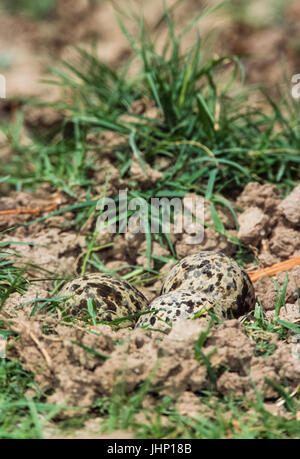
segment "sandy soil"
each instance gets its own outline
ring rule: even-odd
[[[211,386],[206,368],[195,361],[193,348],[200,332],[207,328],[207,319],[175,325],[169,336],[162,336],[142,330],[128,330],[112,331],[109,326],[99,325],[88,330],[85,324],[79,322],[74,328],[63,324],[61,316],[44,310],[32,319],[28,318],[35,297],[47,298],[53,286],[51,281],[31,284],[25,296],[15,293],[7,301],[1,315],[8,327],[19,334],[20,340],[11,347],[11,356],[18,356],[24,367],[34,372],[39,388],[55,390],[46,400],[52,403],[68,402],[72,405],[83,407],[91,406],[96,398],[110,394],[126,375],[126,386],[129,393],[135,391],[146,378],[151,377],[153,388],[167,385],[172,394],[185,399],[188,393],[195,394]],[[217,349],[211,360],[217,375],[217,389],[220,394],[254,395],[249,376],[255,381],[266,402],[276,400],[278,395],[265,381],[265,376],[294,390],[300,382],[300,370],[299,363],[293,352],[292,332],[285,341],[278,341],[274,335],[267,337],[276,347],[275,353],[267,357],[258,357],[255,344],[257,337],[248,334],[242,322],[236,320],[227,320],[221,325],[214,325],[204,346],[205,353]],[[239,212],[240,228],[238,232],[232,228],[232,221],[223,214],[223,219],[226,229],[253,248],[257,253],[261,268],[288,257],[300,256],[300,240],[299,187],[295,188],[285,200],[281,200],[275,186],[250,183],[233,204]],[[68,276],[76,275],[80,265],[81,256],[87,249],[84,233],[79,235],[72,227],[74,217],[71,212],[26,227],[20,226],[8,235],[2,235],[1,240],[22,257],[22,261],[38,265],[52,273]],[[116,235],[113,246],[101,251],[101,260],[108,266],[121,266],[125,264],[146,264],[146,258],[140,255],[145,245],[142,237],[133,244],[128,235]],[[184,243],[185,234],[176,235],[174,239],[175,246],[182,257],[200,250],[221,250],[232,255],[237,247],[228,242],[215,231],[207,229],[203,244],[193,246]],[[295,323],[299,323],[298,290],[300,283],[300,266],[290,270],[286,295],[287,307],[282,309],[280,318]],[[274,284],[269,277],[264,276],[255,283],[257,298],[262,304],[268,320],[272,320],[278,294]],[[18,203],[29,207],[32,202],[32,193],[16,192],[9,197],[0,199],[0,209],[7,209]],[[149,300],[159,294],[162,280],[142,288]],[[45,186],[36,193],[36,203],[50,203],[53,196]],[[103,360],[89,354],[73,342],[81,343],[110,358]],[[10,216],[9,225],[29,221],[31,215]],[[286,274],[281,272],[275,276],[279,286],[283,286]],[[70,197],[60,195],[61,207],[70,204]],[[153,244],[153,252],[166,255],[167,250]],[[11,240],[32,243],[27,245],[9,245]],[[7,223],[7,218],[2,217],[2,229]],[[97,331],[99,335],[90,334],[91,330]],[[168,272],[166,264],[161,272]],[[33,270],[32,279],[38,273]],[[49,327],[47,335],[42,331]],[[184,410],[184,402],[179,406]],[[66,410],[61,416],[69,414]],[[251,218],[244,218],[251,213]]]
[[[51,89],[40,82],[49,66],[58,64],[58,58],[65,58],[69,55],[71,46],[75,43],[85,46],[93,39],[99,39],[98,49],[99,57],[113,64],[117,65],[129,57],[130,48],[118,25],[113,2],[104,1],[99,4],[93,0],[58,0],[56,11],[52,18],[42,22],[36,22],[25,17],[0,15],[0,51],[10,65],[4,72],[7,80],[7,89],[8,97],[41,96],[54,100],[57,96],[56,88]],[[220,54],[233,53],[240,56],[245,67],[248,82],[263,84],[270,87],[282,79],[282,68],[279,61],[284,56],[287,75],[298,73],[300,65],[299,44],[297,40],[300,28],[300,8],[297,0],[292,0],[283,11],[276,16],[271,0],[264,1],[252,0],[242,20],[237,13],[239,1],[226,10],[221,9],[201,19],[197,28],[183,40],[183,49],[189,49],[195,38],[195,33],[199,32],[204,36],[210,36],[206,41],[206,50]],[[127,0],[116,10],[123,13],[122,17],[130,32],[135,32],[137,27],[131,16],[143,13],[149,31],[157,25],[163,14],[162,1],[156,0],[149,2],[141,2],[137,0]],[[200,12],[205,7],[212,7],[220,3],[215,0],[187,0],[174,12],[175,30],[180,31],[184,22]],[[165,23],[156,30],[160,33],[158,43],[163,43],[167,31]],[[167,0],[166,4],[170,6],[174,4],[174,0]]]
[[[195,416],[204,410],[196,394],[212,386],[206,367],[195,360],[193,348],[200,332],[207,328],[207,319],[176,324],[167,337],[140,330],[113,331],[104,325],[88,328],[80,322],[71,328],[62,322],[61,314],[43,310],[29,319],[32,303],[36,297],[48,298],[53,287],[53,280],[31,283],[24,296],[17,293],[10,296],[0,314],[7,327],[19,334],[20,340],[9,343],[8,358],[19,358],[25,369],[33,371],[39,388],[52,391],[46,402],[75,404],[85,413],[97,398],[110,395],[125,378],[127,393],[134,393],[149,376],[151,380],[151,395],[144,400],[151,407],[157,396],[165,393],[164,385],[178,401],[177,407],[181,413]],[[98,6],[91,0],[70,1],[60,0],[54,17],[45,23],[36,23],[25,18],[0,16],[0,47],[12,60],[12,65],[6,72],[9,97],[37,96],[52,100],[58,97],[57,89],[50,91],[39,83],[47,67],[70,53],[70,45],[74,43],[87,44],[92,37],[100,38],[99,55],[116,65],[128,57],[130,50],[113,17],[114,13],[109,1]],[[287,415],[283,407],[278,406],[278,393],[266,382],[265,376],[294,391],[300,383],[300,365],[294,353],[295,346],[291,331],[283,342],[266,334],[260,338],[275,345],[274,353],[266,357],[258,356],[256,346],[259,337],[249,334],[240,320],[226,320],[222,325],[213,325],[203,349],[206,355],[215,350],[211,360],[216,376],[216,389],[220,395],[232,393],[254,397],[252,378],[263,397],[266,408],[278,415]],[[259,260],[259,267],[266,267],[290,257],[300,256],[300,189],[298,185],[283,202],[275,186],[250,183],[231,204],[238,214],[240,228],[237,232],[232,216],[223,209],[217,209],[227,232],[249,246]],[[7,242],[7,248],[21,255],[23,261],[33,264],[27,273],[31,279],[49,276],[73,276],[79,274],[87,248],[86,235],[94,228],[95,220],[90,218],[79,234],[75,228],[75,213],[70,211],[27,226],[23,225],[32,220],[32,214],[0,216],[0,231],[16,225],[15,230],[0,235],[1,242]],[[238,20],[215,13],[214,19],[204,19],[203,31],[210,30],[213,22],[221,36],[222,50],[217,43],[211,47],[217,52],[235,52],[243,57],[249,81],[272,84],[280,79],[278,61],[282,53],[286,56],[288,73],[296,73],[300,68],[299,56],[294,38],[300,27],[300,10],[298,2],[294,0],[276,26],[258,28],[253,24],[243,25]],[[130,264],[146,265],[144,237],[102,235],[98,245],[113,242],[112,246],[98,252],[102,262],[110,269]],[[34,192],[12,192],[0,198],[0,211],[19,207],[46,209],[54,203],[58,210],[75,203],[74,198],[43,184]],[[230,255],[235,254],[236,246],[214,230],[206,228],[204,242],[196,246],[188,245],[186,233],[171,236],[179,258],[201,250],[220,250]],[[300,266],[290,270],[286,296],[287,306],[282,309],[280,317],[284,320],[299,324],[299,305]],[[268,320],[272,320],[278,293],[272,280],[265,276],[255,283],[256,293]],[[27,122],[45,126],[53,124],[61,115],[48,111],[34,110],[27,113]],[[144,7],[148,27],[154,26],[161,15],[161,1],[155,0]],[[185,7],[179,9],[176,18],[177,28],[189,16],[199,9],[203,1],[187,0]],[[91,199],[99,199],[105,182],[105,168],[109,160],[105,160],[94,173],[98,186],[92,189]],[[108,196],[125,185],[117,170],[112,165]],[[146,284],[141,290],[149,300],[159,295],[162,280]],[[1,107],[2,115],[14,118],[16,106],[9,99]],[[146,180],[137,162],[132,164],[131,177],[139,181]],[[0,136],[0,158],[9,159],[9,144]],[[75,341],[94,349],[106,357],[99,358],[84,351]],[[154,255],[167,256],[168,251],[155,242],[152,248]],[[287,274],[281,273],[274,277],[282,287]],[[159,180],[159,173],[149,170],[148,180]],[[213,223],[206,203],[206,223]],[[80,202],[85,199],[85,192],[76,190]],[[160,270],[164,275],[171,268],[169,263]],[[90,139],[100,147],[104,139]],[[63,411],[58,416],[67,418],[71,412]],[[185,43],[186,48],[192,42],[190,36]],[[11,240],[28,244],[11,244]],[[248,265],[251,270],[258,266]],[[110,142],[119,141],[112,137]]]

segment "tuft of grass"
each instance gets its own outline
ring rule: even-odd
[[[26,391],[30,389],[36,388],[33,374],[24,370],[18,362],[7,360],[0,357],[0,438],[7,439],[44,438],[43,431],[44,425],[52,419],[63,407],[44,403],[41,395],[38,390],[34,399],[27,396]]]
[[[143,18],[137,19],[138,36],[131,35],[119,16],[119,24],[132,49],[132,56],[129,62],[117,69],[101,61],[94,52],[76,48],[72,61],[64,62],[60,68],[53,69],[54,79],[48,82],[59,86],[69,95],[51,106],[64,111],[65,120],[45,135],[33,128],[30,132],[32,141],[28,146],[21,143],[22,114],[20,110],[13,125],[1,125],[1,129],[11,141],[13,151],[11,164],[3,165],[7,177],[5,183],[18,189],[35,187],[38,183],[47,182],[64,191],[75,199],[77,187],[86,188],[88,195],[95,182],[94,176],[95,164],[108,151],[122,178],[128,181],[128,200],[142,198],[148,203],[146,229],[148,269],[151,261],[151,244],[154,239],[169,248],[172,255],[176,259],[176,252],[168,233],[163,229],[161,215],[156,216],[160,225],[159,233],[150,235],[147,231],[152,213],[151,198],[167,198],[182,197],[190,191],[202,195],[212,204],[210,208],[215,230],[229,239],[217,210],[217,205],[225,206],[232,214],[238,227],[236,214],[227,198],[243,188],[248,181],[270,182],[279,185],[286,193],[299,179],[300,148],[299,105],[290,96],[289,87],[280,102],[276,102],[265,93],[265,110],[249,104],[250,88],[243,86],[244,68],[236,56],[208,57],[202,38],[198,36],[187,53],[181,52],[183,36],[193,28],[193,22],[176,35],[171,9],[166,8],[162,20],[168,28],[168,34],[162,50],[158,49],[155,38],[147,29]],[[161,180],[154,183],[138,184],[131,179],[130,168],[135,156],[147,176],[147,164],[163,173]],[[114,145],[90,145],[88,140],[91,135],[97,138],[104,133],[115,134],[120,140]],[[155,118],[136,112],[133,107],[138,100],[158,111]],[[84,260],[83,272],[88,263],[100,264],[93,249],[94,238],[92,234],[89,250]],[[76,223],[87,214],[79,213]],[[242,250],[239,241],[230,239]],[[116,195],[114,199],[118,210],[119,200]],[[129,218],[134,211],[128,211]]]
[[[198,398],[201,405],[201,414],[195,416],[181,415],[175,405],[175,400],[168,396],[158,397],[152,408],[145,408],[142,403],[148,389],[144,384],[134,396],[116,394],[112,397],[99,399],[94,403],[94,412],[99,413],[103,419],[98,428],[105,432],[112,432],[117,429],[128,430],[132,432],[136,438],[175,439],[185,438],[190,439],[223,439],[227,438],[244,439],[254,439],[263,438],[267,439],[282,438],[299,438],[300,422],[296,420],[294,412],[289,419],[275,416],[265,409],[260,400],[253,401],[245,399],[237,400],[229,396],[219,399],[209,392],[203,393]]]
[[[140,32],[138,41],[131,35],[120,20],[123,31],[132,47],[133,61],[139,61],[140,69],[133,78],[128,75],[130,67],[117,71],[99,60],[93,53],[78,49],[73,61],[64,63],[65,69],[55,69],[56,82],[72,91],[72,101],[62,106],[70,112],[70,122],[84,127],[88,132],[99,133],[110,131],[124,138],[125,144],[112,147],[122,174],[126,177],[135,153],[143,169],[142,156],[147,164],[155,167],[158,158],[164,158],[165,164],[161,169],[164,178],[150,188],[153,196],[174,196],[174,192],[195,191],[206,195],[209,199],[219,197],[220,192],[227,192],[233,188],[240,189],[250,180],[267,181],[288,186],[299,178],[299,148],[300,144],[299,125],[299,105],[287,97],[279,104],[265,94],[271,112],[262,113],[260,107],[253,107],[248,103],[249,89],[245,87],[237,91],[236,86],[244,72],[241,63],[235,56],[225,56],[204,60],[203,40],[199,37],[186,55],[181,54],[181,35],[176,36],[171,16],[166,14],[169,33],[163,52],[159,52],[141,20],[139,24]],[[133,103],[142,99],[155,106],[158,112],[157,118],[151,119],[132,111]]]
[[[281,288],[274,278],[272,280],[278,292],[274,309],[274,315],[271,321],[266,319],[261,302],[259,301],[256,305],[254,311],[249,314],[243,321],[246,331],[256,343],[256,355],[266,356],[272,354],[276,350],[276,346],[272,340],[276,335],[280,340],[285,340],[290,333],[299,334],[300,332],[300,326],[295,323],[286,321],[279,319],[281,309],[286,307],[286,302],[285,300],[288,282],[288,273],[287,273],[282,287]]]
[[[7,252],[1,249],[2,244],[0,242],[0,311],[8,298],[12,293],[17,292],[22,294],[26,292],[28,285],[26,280],[23,275],[24,275],[24,269],[15,266],[14,261],[18,256],[16,253],[11,252]]]

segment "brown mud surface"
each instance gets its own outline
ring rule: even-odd
[[[48,312],[43,308],[41,312],[30,319],[29,315],[36,297],[47,298],[53,287],[52,280],[30,284],[25,296],[15,293],[9,297],[1,313],[7,327],[19,334],[19,340],[10,346],[9,357],[18,357],[24,368],[32,371],[40,388],[46,391],[52,389],[47,399],[48,403],[64,404],[80,407],[85,411],[100,397],[109,396],[125,380],[127,393],[134,393],[148,377],[151,381],[152,404],[158,395],[168,393],[181,399],[180,409],[184,411],[184,400],[212,386],[206,367],[195,360],[194,347],[200,332],[207,328],[209,322],[205,319],[176,323],[168,337],[156,332],[125,329],[113,332],[109,326],[101,325],[90,327],[81,322],[71,325],[63,322],[60,314]],[[285,341],[281,341],[271,334],[262,335],[260,339],[267,339],[275,348],[274,354],[265,357],[257,355],[256,344],[258,337],[248,333],[242,322],[237,320],[226,320],[223,324],[213,326],[203,348],[206,355],[215,349],[211,362],[217,376],[216,389],[222,395],[232,393],[238,396],[254,397],[253,380],[266,402],[275,402],[278,398],[276,391],[266,383],[266,377],[295,391],[300,382],[300,366],[294,352],[293,333],[289,333]],[[300,243],[299,186],[285,199],[287,206],[280,197],[275,186],[249,183],[233,205],[239,212],[240,232],[232,228],[233,224],[228,216],[220,214],[226,229],[250,245],[256,253],[262,268],[290,257],[300,256]],[[1,237],[1,242],[7,242],[7,249],[21,255],[23,261],[36,265],[53,274],[71,277],[78,274],[81,256],[87,249],[84,232],[79,235],[72,227],[75,215],[68,213],[26,226],[21,226],[33,217],[27,215],[9,216],[9,225],[20,224],[18,228]],[[103,250],[99,254],[102,261],[107,267],[128,264],[146,264],[146,258],[140,255],[146,249],[143,238],[132,240],[128,235],[114,235],[113,246]],[[220,250],[233,255],[237,247],[223,239],[217,232],[210,229],[205,231],[204,243],[193,245],[184,244],[185,234],[174,235],[174,244],[181,257],[202,250]],[[290,270],[286,296],[287,307],[281,310],[280,319],[299,324],[299,304],[300,266]],[[268,320],[272,320],[278,294],[275,285],[269,277],[264,276],[255,283],[257,298],[262,304]],[[32,193],[16,192],[11,196],[0,198],[0,209],[9,209],[17,203],[29,207],[33,197]],[[143,287],[142,291],[150,299],[159,294],[162,280]],[[53,198],[51,191],[42,186],[37,195],[36,204],[50,203]],[[168,254],[167,250],[162,248],[156,242],[153,247],[153,253]],[[274,277],[280,286],[284,284],[286,273],[279,273]],[[70,198],[61,194],[59,202],[62,207],[70,204]],[[80,345],[97,351],[101,357],[87,353]],[[32,278],[41,277],[33,267]],[[7,222],[7,216],[2,216],[2,229]],[[71,412],[66,410],[59,416],[68,416]],[[16,241],[29,244],[16,245]],[[210,222],[208,212],[205,221]],[[165,266],[161,273],[168,271]],[[245,218],[250,212],[251,218]]]
[[[53,278],[73,277],[80,274],[84,257],[88,250],[87,237],[95,227],[95,215],[90,217],[79,233],[75,227],[75,212],[69,211],[32,223],[32,219],[47,215],[46,209],[54,205],[58,210],[85,200],[85,192],[77,189],[77,200],[44,184],[35,191],[13,191],[0,198],[0,211],[22,208],[37,210],[36,214],[23,213],[0,216],[0,232],[15,226],[11,231],[1,233],[0,240],[6,250],[20,255],[20,267],[26,263],[29,280],[46,279],[30,283],[25,294],[14,293],[10,296],[0,314],[7,328],[19,334],[19,339],[8,343],[8,358],[18,359],[24,368],[33,372],[39,388],[47,392],[47,402],[80,407],[81,412],[87,412],[99,397],[109,396],[124,383],[129,394],[136,392],[146,380],[150,380],[150,395],[144,399],[148,407],[153,405],[158,396],[168,394],[177,399],[177,409],[184,415],[195,416],[206,411],[197,394],[213,386],[205,366],[195,359],[194,347],[201,331],[207,330],[207,319],[175,324],[168,336],[147,331],[123,329],[115,332],[105,325],[89,327],[80,322],[71,325],[63,322],[60,312],[47,311],[45,306],[39,313],[29,318],[35,299],[48,299],[53,289]],[[50,91],[38,82],[45,74],[45,69],[59,58],[68,56],[73,42],[85,44],[93,37],[100,38],[99,55],[117,65],[130,55],[129,48],[114,19],[113,7],[107,1],[96,7],[91,0],[59,1],[55,16],[46,23],[37,23],[25,18],[0,16],[0,46],[12,56],[13,64],[7,72],[9,97],[39,96],[53,101],[58,97],[57,89]],[[213,351],[211,362],[216,377],[215,388],[219,394],[255,397],[252,380],[262,395],[266,408],[274,414],[288,416],[279,399],[278,393],[266,381],[266,377],[293,391],[300,385],[300,366],[297,358],[293,333],[289,332],[282,342],[272,332],[257,336],[247,331],[242,320],[225,320],[223,324],[212,326],[202,351],[207,355]],[[251,248],[260,265],[248,264],[249,270],[267,267],[291,257],[300,256],[300,189],[298,185],[283,202],[275,186],[250,183],[236,199],[231,202],[238,215],[239,227],[238,232],[231,214],[222,208],[216,208],[227,232]],[[257,29],[253,24],[244,25],[230,17],[213,19],[227,48],[220,50],[222,54],[234,52],[243,56],[249,82],[271,84],[280,78],[278,61],[283,52],[287,58],[287,67],[290,74],[299,72],[300,64],[294,37],[300,28],[299,2],[295,1],[290,4],[278,26]],[[96,252],[107,269],[123,268],[118,274],[128,274],[128,265],[147,266],[146,243],[143,234],[137,237],[129,234],[123,235],[100,234],[95,246],[111,245]],[[229,255],[235,255],[237,246],[211,228],[205,228],[204,242],[197,245],[187,244],[188,234],[170,234],[179,259],[201,250],[220,250]],[[289,271],[285,306],[280,313],[280,319],[299,324],[300,266]],[[111,174],[107,197],[127,186],[107,157],[100,162],[94,177],[98,185],[92,189],[90,199],[98,199],[103,191],[108,166]],[[273,320],[278,292],[271,278],[264,276],[255,283],[257,298],[261,302],[267,320]],[[62,116],[48,108],[29,110],[26,114],[27,123],[45,126],[51,125]],[[159,172],[149,169],[146,179],[137,161],[132,163],[131,178],[140,182],[160,180]],[[157,0],[146,4],[144,12],[149,26],[156,24],[161,15],[161,2]],[[189,8],[179,9],[176,26],[202,6],[202,1],[188,0]],[[160,279],[139,287],[149,300],[158,295],[162,284]],[[260,356],[256,346],[260,339],[274,345],[275,351],[266,357]],[[1,107],[1,113],[14,119],[15,105],[8,99]],[[10,152],[6,139],[0,137],[0,160],[8,160]],[[151,253],[164,257],[170,254],[155,241]],[[273,276],[281,288],[285,284],[286,272]],[[205,208],[205,223],[213,225],[208,202]],[[98,145],[107,145],[110,133],[104,138],[90,140]],[[170,262],[161,269],[162,276],[169,271],[174,262]],[[62,418],[74,415],[73,411],[65,410],[58,415]],[[212,19],[206,19],[203,31],[211,29]],[[147,107],[149,118],[158,114],[153,107]],[[97,356],[87,352],[79,344],[99,352]],[[121,139],[112,135],[109,141],[118,143]],[[130,434],[120,432],[121,438]]]
[[[159,30],[159,39],[162,43],[167,32],[166,24],[158,25],[163,15],[163,1],[141,2],[137,0],[126,0],[123,5],[108,1],[97,2],[93,0],[58,0],[54,14],[46,20],[37,22],[25,16],[10,16],[0,14],[0,49],[10,66],[5,70],[8,97],[41,96],[54,101],[58,96],[57,88],[43,85],[40,80],[45,77],[49,66],[57,63],[59,58],[65,58],[70,55],[70,48],[75,44],[86,46],[94,39],[99,40],[98,49],[99,56],[106,61],[116,65],[130,57],[130,47],[117,23],[115,6],[125,22],[130,32],[136,32],[137,24],[131,19],[134,15],[139,17],[143,12],[148,29]],[[211,39],[206,44],[207,48],[221,55],[228,54],[235,54],[241,57],[245,68],[248,82],[263,84],[270,87],[282,79],[282,69],[279,62],[284,55],[287,75],[299,73],[300,61],[299,52],[300,8],[298,0],[291,0],[281,11],[275,8],[273,0],[252,0],[246,8],[242,1],[232,2],[228,9],[217,9],[214,13],[202,18],[194,33],[188,34],[183,41],[184,48],[188,49],[194,41],[197,32],[205,36],[213,30]],[[182,25],[206,7],[215,7],[219,2],[215,0],[187,0],[174,11],[175,31],[182,31]],[[166,5],[170,7],[174,4],[175,0],[166,0]]]

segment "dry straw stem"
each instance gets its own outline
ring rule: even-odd
[[[256,282],[260,277],[265,276],[272,276],[280,272],[288,271],[289,270],[298,265],[300,265],[300,256],[293,258],[286,260],[287,261],[277,263],[269,267],[256,271],[252,271],[248,272],[248,274],[252,282]]]
[[[11,215],[30,214],[35,215],[39,215],[39,214],[51,212],[57,209],[61,203],[61,198],[58,196],[56,196],[53,201],[53,202],[48,205],[47,207],[43,208],[34,208],[32,209],[24,207],[21,207],[17,209],[9,209],[0,211],[0,216]]]

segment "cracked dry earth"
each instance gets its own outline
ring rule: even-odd
[[[7,357],[18,359],[24,368],[33,372],[39,389],[45,390],[47,402],[79,407],[82,412],[87,412],[97,398],[112,395],[125,380],[126,391],[131,394],[138,390],[143,382],[150,380],[150,390],[144,401],[146,405],[153,406],[158,395],[167,394],[177,400],[177,407],[181,413],[200,414],[202,409],[197,394],[211,387],[211,380],[203,363],[195,358],[195,346],[200,333],[207,329],[208,321],[205,317],[197,320],[175,323],[169,336],[139,329],[122,329],[114,332],[108,325],[88,326],[80,321],[72,325],[64,323],[59,312],[47,311],[45,306],[40,312],[29,318],[35,298],[48,298],[53,286],[53,281],[32,282],[23,296],[16,292],[10,296],[1,312],[6,327],[18,334],[19,340],[10,339]],[[216,377],[215,387],[220,395],[230,394],[255,398],[254,384],[262,395],[266,408],[277,415],[288,416],[288,412],[278,403],[279,395],[265,378],[280,384],[292,393],[300,386],[300,362],[297,356],[294,334],[289,330],[284,340],[280,340],[275,333],[249,332],[241,320],[226,320],[221,324],[214,324],[202,349],[206,355],[211,354],[210,360]],[[237,211],[240,226],[238,232],[230,215],[220,207],[218,211],[228,233],[247,243],[256,255],[261,268],[300,254],[300,186],[296,187],[286,199],[281,199],[275,186],[249,183],[233,205]],[[8,243],[5,248],[21,255],[22,260],[32,264],[27,269],[31,279],[48,277],[36,265],[57,276],[75,276],[79,272],[87,247],[86,236],[94,226],[93,218],[87,221],[79,235],[74,226],[75,214],[71,211],[26,226],[21,225],[33,219],[30,215],[1,216],[0,228],[20,224],[12,232],[1,234],[1,242]],[[124,267],[120,274],[129,272],[128,264],[146,265],[144,235],[131,239],[130,234],[122,235],[101,234],[98,246],[112,241],[112,245],[99,251],[98,255],[107,268]],[[171,235],[179,258],[203,250],[220,250],[233,256],[237,247],[212,229],[206,228],[204,242],[195,246],[186,244],[186,234]],[[14,192],[8,197],[0,198],[0,209],[9,209],[16,205],[28,207],[34,202],[36,207],[45,207],[53,198],[50,187],[42,186],[36,193]],[[280,312],[280,319],[299,324],[299,305],[300,265],[289,271],[289,279],[286,294],[286,306]],[[255,283],[256,294],[263,307],[267,320],[272,320],[278,293],[271,278],[264,276]],[[149,300],[159,295],[162,279],[140,288]],[[257,350],[257,344],[265,339],[275,351],[264,357]],[[169,252],[154,241],[152,252],[165,256]],[[71,198],[61,193],[59,202],[61,208],[72,204]],[[273,276],[282,288],[286,278],[286,272]],[[117,170],[115,176],[108,194],[113,194],[118,180]],[[73,415],[72,411],[64,410],[57,415],[63,418]],[[173,262],[169,262],[161,270],[162,274],[168,273]],[[205,222],[211,223],[208,204]],[[87,353],[86,348],[95,350],[96,354]],[[16,246],[12,241],[29,243]],[[258,266],[253,264],[246,267],[252,269]]]

